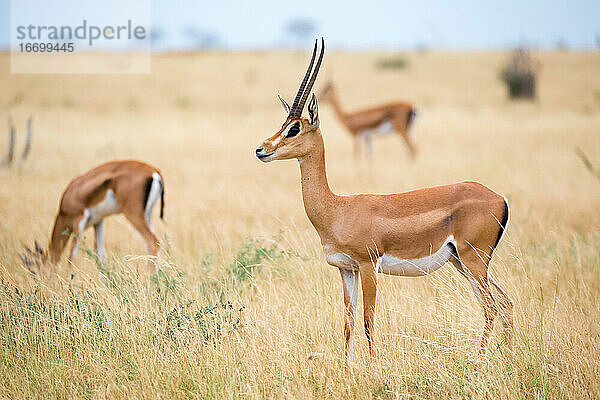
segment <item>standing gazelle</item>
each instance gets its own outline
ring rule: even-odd
[[[319,59],[307,85],[317,49],[316,43],[308,69],[292,106],[282,101],[288,115],[281,128],[254,152],[262,162],[297,158],[300,166],[302,195],[306,214],[320,237],[327,263],[339,268],[342,280],[346,314],[345,319],[346,359],[349,366],[352,358],[352,339],[358,292],[359,274],[362,287],[365,331],[371,354],[373,350],[375,309],[377,286],[377,273],[401,276],[421,276],[431,273],[450,261],[470,283],[483,309],[485,325],[480,347],[480,354],[484,354],[495,316],[499,313],[503,323],[508,345],[512,345],[513,307],[510,299],[492,278],[488,270],[490,259],[508,224],[509,210],[506,199],[477,182],[466,182],[390,195],[364,194],[341,196],[331,193],[326,176],[324,143],[321,135],[316,96],[312,95],[308,108],[309,118],[301,117],[302,110],[317,76],[324,52],[324,43],[322,38]]]
[[[369,156],[372,156],[372,137],[395,132],[401,136],[409,150],[410,157],[414,159],[417,153],[417,149],[409,135],[409,131],[416,116],[416,109],[414,105],[410,103],[399,101],[393,102],[351,112],[347,112],[343,110],[340,104],[335,86],[329,81],[323,88],[319,95],[320,100],[331,103],[335,113],[339,120],[353,137],[355,157],[360,153],[361,139],[365,143]]]
[[[154,234],[151,222],[152,210],[159,197],[161,201],[160,217],[163,218],[164,208],[164,181],[160,172],[157,168],[136,160],[124,160],[107,162],[72,180],[63,193],[47,250],[43,250],[39,244],[35,242],[35,251],[26,248],[26,253],[21,257],[26,266],[34,273],[39,273],[46,266],[53,266],[58,262],[71,234],[74,236],[69,257],[71,262],[76,256],[80,241],[86,228],[93,226],[95,230],[97,256],[102,260],[104,256],[104,218],[121,212],[145,240],[150,255],[156,256],[159,250],[159,240]],[[153,274],[156,270],[155,263],[148,261],[148,268]]]

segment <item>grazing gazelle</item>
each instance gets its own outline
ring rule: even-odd
[[[34,273],[38,273],[47,266],[53,266],[58,262],[71,234],[74,236],[69,257],[70,262],[74,259],[84,232],[86,228],[93,226],[95,230],[96,250],[100,259],[104,258],[104,218],[121,212],[145,240],[150,255],[156,256],[159,250],[159,240],[154,234],[151,222],[152,210],[158,199],[161,199],[160,217],[163,218],[164,208],[164,180],[159,170],[155,167],[136,160],[124,160],[107,162],[72,180],[63,193],[47,250],[43,250],[36,241],[34,252],[26,247],[26,254],[21,255],[23,262]],[[148,261],[148,268],[153,274],[156,270],[155,263]]]
[[[369,156],[372,156],[372,140],[373,136],[382,135],[395,132],[401,136],[408,148],[410,156],[413,160],[417,153],[417,149],[409,135],[409,130],[416,115],[416,109],[413,104],[399,101],[359,110],[351,112],[347,112],[342,109],[336,91],[335,86],[329,81],[319,94],[319,100],[331,103],[335,113],[339,120],[353,137],[355,157],[360,153],[361,139],[365,143]]]
[[[503,323],[508,345],[512,344],[513,308],[511,300],[491,277],[488,268],[492,253],[502,238],[509,220],[509,209],[506,199],[477,182],[466,182],[390,195],[363,194],[340,196],[331,192],[326,176],[324,142],[321,135],[316,96],[312,95],[308,108],[309,119],[301,116],[304,105],[317,76],[324,52],[324,43],[322,38],[320,56],[309,80],[317,48],[316,44],[308,69],[292,106],[282,101],[288,115],[281,128],[256,149],[255,154],[263,162],[295,158],[299,161],[303,202],[307,216],[319,235],[327,263],[340,269],[346,313],[345,318],[346,359],[349,366],[352,358],[352,339],[358,292],[359,274],[362,287],[364,312],[364,326],[370,350],[372,354],[378,273],[401,276],[421,276],[431,273],[450,261],[462,275],[468,279],[483,309],[485,324],[480,346],[480,354],[484,355],[495,316],[499,313]]]

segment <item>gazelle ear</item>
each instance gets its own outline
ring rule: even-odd
[[[278,98],[282,104],[287,115],[288,113],[289,115],[290,109],[291,107],[289,105],[282,97],[278,95]]]
[[[310,122],[313,127],[316,128],[318,127],[320,123],[318,113],[318,106],[316,97],[314,93],[313,93],[310,100],[308,107],[309,117]]]

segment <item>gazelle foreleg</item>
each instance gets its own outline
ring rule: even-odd
[[[69,265],[69,276],[72,277],[73,275],[72,271],[73,265],[74,260],[77,254],[80,243],[83,238],[83,234],[87,226],[90,216],[89,210],[85,209],[83,215],[77,219],[73,225],[73,230],[72,234],[73,238],[70,252],[68,257]]]
[[[370,261],[360,265],[360,274],[363,296],[363,302],[364,326],[370,353],[372,357],[373,354],[374,327],[375,319],[375,312],[377,288],[377,274],[376,267]]]
[[[358,281],[359,275],[358,271],[353,271],[340,268],[343,286],[344,302],[345,306],[344,321],[345,353],[347,366],[350,370],[353,356],[353,334],[357,304],[358,290]]]
[[[72,234],[73,238],[71,249],[68,258],[69,262],[73,262],[77,254],[80,242],[83,238],[83,234],[87,225],[90,215],[89,211],[86,209],[81,217],[76,220],[73,226],[73,230]]]

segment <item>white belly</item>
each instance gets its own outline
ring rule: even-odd
[[[92,207],[88,208],[90,214],[89,219],[88,226],[97,224],[106,217],[110,215],[115,214],[120,212],[114,193],[111,189],[107,190],[105,199],[99,203]]]
[[[446,239],[442,247],[429,256],[413,260],[399,258],[385,254],[380,257],[377,261],[378,267],[378,271],[389,275],[406,276],[413,277],[426,275],[435,271],[441,267],[449,260],[452,255],[449,244],[457,245],[452,235]]]
[[[364,137],[368,136],[385,135],[393,131],[394,128],[392,122],[388,119],[386,119],[379,125],[374,128],[365,130],[360,133],[360,136]]]
[[[429,256],[417,259],[402,259],[385,253],[377,259],[377,272],[392,275],[414,277],[426,275],[435,271],[441,267],[449,260],[452,255],[449,244],[456,246],[456,241],[452,235],[447,238],[442,246],[434,253]],[[345,253],[337,251],[332,245],[325,245],[323,249],[327,263],[336,267],[348,270],[359,270],[359,264],[352,257]]]

